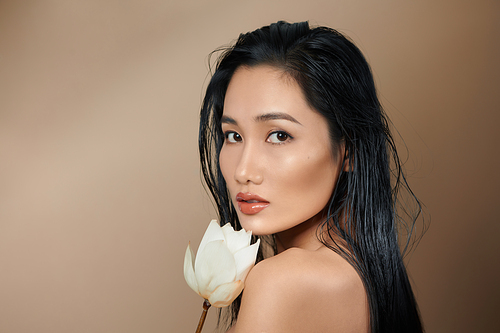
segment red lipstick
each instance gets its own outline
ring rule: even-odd
[[[244,214],[249,215],[257,214],[258,213],[269,206],[270,203],[264,199],[254,194],[248,192],[246,193],[239,192],[236,196],[237,201],[239,210]]]

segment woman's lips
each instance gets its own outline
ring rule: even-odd
[[[245,193],[239,192],[236,196],[237,201],[239,210],[244,214],[249,215],[257,214],[258,213],[269,206],[270,203],[264,199],[258,196],[251,193]]]

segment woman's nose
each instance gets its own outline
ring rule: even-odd
[[[246,184],[250,182],[258,185],[262,183],[263,179],[262,175],[262,171],[260,167],[261,158],[258,147],[249,144],[245,144],[242,151],[240,159],[237,164],[235,172],[234,178],[237,182],[242,184]]]

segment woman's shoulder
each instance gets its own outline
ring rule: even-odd
[[[359,276],[351,265],[339,255],[326,248],[315,251],[292,248],[257,264],[248,275],[236,326],[234,332],[302,332],[306,331],[353,332],[367,331],[368,313],[368,308],[363,284]]]

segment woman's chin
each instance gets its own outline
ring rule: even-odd
[[[242,227],[243,228],[247,231],[251,231],[253,235],[258,236],[262,236],[269,235],[274,233],[273,231],[269,229],[269,223],[264,223],[266,222],[261,220],[263,219],[258,219],[254,217],[243,216],[239,216],[239,220]]]

